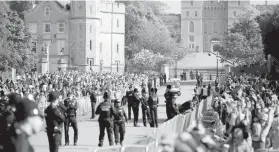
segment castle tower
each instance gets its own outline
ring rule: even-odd
[[[87,70],[92,69],[98,71],[99,59],[99,43],[100,25],[99,27],[100,21],[100,2],[97,0],[93,1],[71,1],[71,5],[70,32],[71,30],[70,39],[71,56],[72,65],[77,66],[83,69],[83,70]]]
[[[185,48],[188,48],[189,51],[196,52],[203,52],[203,43],[202,24],[202,10],[203,2],[201,1],[196,1],[182,0],[181,3],[181,33],[182,43]]]

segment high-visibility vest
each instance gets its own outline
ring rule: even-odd
[[[207,88],[203,88],[202,91],[203,89],[203,96],[207,96],[208,95],[207,92]]]

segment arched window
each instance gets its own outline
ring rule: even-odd
[[[238,5],[240,5],[240,0],[238,0]]]
[[[208,24],[204,23],[204,33],[207,33],[207,25]]]
[[[217,24],[218,23],[214,22],[213,27],[213,33],[217,33]]]
[[[194,22],[192,21],[190,21],[189,30],[189,32],[194,33]]]
[[[50,7],[46,6],[44,9],[44,16],[50,16]]]
[[[193,0],[191,2],[191,6],[193,6]]]
[[[119,53],[119,44],[117,44],[117,53]]]

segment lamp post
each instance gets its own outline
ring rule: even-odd
[[[177,63],[178,55],[175,55],[175,78],[177,78]]]
[[[211,56],[211,54],[215,55],[217,59],[217,76],[218,78],[219,68],[219,64],[218,60],[219,58],[222,59],[227,62],[233,65],[234,66],[235,66],[235,62],[228,61],[228,60],[218,55],[220,54],[218,53],[209,52],[208,55]]]

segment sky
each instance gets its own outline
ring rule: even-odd
[[[181,1],[179,0],[162,0],[162,3],[163,1],[166,5],[167,3],[167,10],[164,10],[169,13],[173,13],[180,14],[181,12],[180,13],[181,9],[180,4]],[[250,0],[250,4],[252,5],[256,5],[265,4],[265,1],[263,0]],[[271,5],[274,4],[279,4],[279,0],[267,0],[267,3]]]

